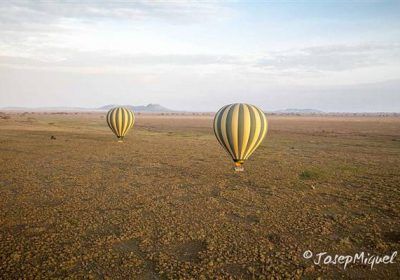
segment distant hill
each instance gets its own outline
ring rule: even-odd
[[[141,105],[143,106],[121,105],[134,111],[135,112],[169,112],[173,111],[169,109],[158,104],[149,104],[145,106]],[[99,108],[97,109],[99,110],[109,110],[112,108],[119,106],[119,105],[110,104],[108,105],[103,106]]]
[[[293,108],[289,108],[287,109],[274,111],[274,113],[287,114],[323,114],[324,112],[320,110],[312,109],[301,109]]]

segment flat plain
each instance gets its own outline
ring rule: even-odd
[[[244,172],[234,173],[232,162],[213,136],[211,116],[185,116],[137,115],[135,126],[123,143],[118,143],[106,124],[103,113],[8,113],[0,118],[0,279],[88,278],[93,279],[312,279],[362,278],[367,279],[400,279],[399,256],[394,264],[376,264],[372,270],[369,265],[351,264],[345,269],[339,264],[314,264],[312,259],[303,259],[304,252],[350,255],[363,252],[382,256],[400,250],[400,117],[268,116],[269,132],[264,142],[246,163]]]

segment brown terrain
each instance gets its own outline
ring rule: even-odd
[[[317,279],[358,278],[377,279],[400,279],[400,256],[391,264],[376,264],[371,271],[370,265],[354,263],[345,268],[338,264],[314,264],[312,259],[303,258],[304,252],[350,255],[363,252],[383,256],[400,250],[400,117],[269,116],[269,133],[263,144],[245,164],[245,172],[234,173],[232,163],[213,135],[211,116],[174,116],[138,115],[135,126],[123,143],[118,143],[106,124],[104,115],[99,113],[71,113],[65,114],[43,113],[3,113],[0,117],[0,279],[90,278],[94,279]]]

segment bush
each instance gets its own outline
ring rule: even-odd
[[[315,179],[319,177],[319,174],[315,171],[309,170],[305,170],[303,171],[299,174],[299,178],[303,180]]]
[[[11,118],[9,115],[5,114],[0,114],[0,119],[6,120]]]

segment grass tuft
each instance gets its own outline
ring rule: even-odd
[[[305,170],[303,171],[299,174],[299,178],[303,180],[307,180],[316,179],[319,177],[319,173],[315,171],[309,170]]]

